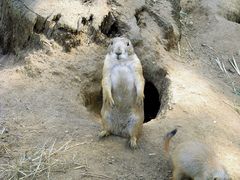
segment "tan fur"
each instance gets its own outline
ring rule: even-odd
[[[141,132],[144,119],[143,101],[144,97],[144,85],[145,81],[143,75],[142,67],[140,61],[134,51],[131,42],[127,38],[119,37],[113,39],[109,47],[108,52],[105,58],[103,70],[102,88],[103,92],[103,104],[101,112],[102,118],[102,123],[103,129],[100,133],[100,137],[103,137],[112,134],[121,136],[126,137],[130,137],[130,145],[133,149],[137,146],[136,142]],[[121,54],[119,56],[116,54]]]
[[[173,180],[180,180],[184,177],[186,176],[193,179],[194,180],[228,180],[230,179],[224,167],[225,166],[222,166],[213,150],[209,147],[206,144],[195,141],[190,141],[188,142],[184,142],[178,145],[171,155],[171,159],[173,164]],[[169,142],[172,136],[169,136],[169,132],[167,137],[166,135],[165,138],[165,147],[168,152],[169,146]]]

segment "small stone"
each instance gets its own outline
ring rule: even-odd
[[[16,70],[17,73],[21,72],[21,71],[18,67]]]
[[[53,55],[53,51],[50,49],[46,51],[46,54],[50,56]]]
[[[155,153],[149,153],[149,156],[155,156],[157,154]]]
[[[216,123],[218,121],[213,121],[213,123]]]
[[[240,50],[238,50],[237,55],[240,56]]]
[[[193,25],[193,21],[191,21],[187,24],[192,25]]]
[[[80,83],[81,81],[80,77],[79,76],[75,76],[73,80],[76,82]]]
[[[53,70],[52,75],[56,75],[57,76],[61,75],[61,72],[55,71],[54,72]]]
[[[9,133],[9,131],[6,127],[5,132],[5,133]]]

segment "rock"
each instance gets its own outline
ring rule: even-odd
[[[48,56],[52,56],[53,54],[53,52],[51,48],[50,49],[46,51],[46,53]]]
[[[16,52],[20,49],[24,48],[27,44],[33,33],[33,30],[37,20],[38,15],[28,10],[20,1],[16,0],[2,0],[0,3],[0,13],[1,11],[0,18],[0,45],[3,49],[3,53],[5,54],[9,52]]]

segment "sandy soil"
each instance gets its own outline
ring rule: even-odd
[[[176,127],[180,128],[171,145],[173,149],[179,142],[195,139],[200,140],[212,145],[220,159],[234,180],[240,179],[240,140],[239,136],[240,126],[240,116],[239,112],[240,102],[239,92],[240,86],[240,79],[228,61],[233,54],[240,68],[240,49],[239,45],[240,39],[240,25],[227,20],[210,4],[205,0],[199,4],[194,1],[190,4],[182,3],[184,14],[182,18],[183,28],[183,35],[179,47],[168,52],[164,51],[159,44],[159,52],[163,58],[155,63],[166,67],[168,71],[168,76],[171,81],[170,91],[172,95],[171,102],[172,106],[164,115],[160,115],[144,125],[143,135],[139,142],[139,148],[133,151],[128,148],[126,139],[119,137],[112,136],[100,141],[97,136],[100,129],[100,115],[87,109],[84,105],[89,97],[85,97],[87,90],[91,91],[91,85],[95,84],[94,88],[100,87],[101,71],[103,60],[106,53],[106,48],[95,44],[81,46],[69,53],[63,52],[61,47],[54,42],[42,37],[52,49],[51,54],[45,50],[24,51],[22,55],[0,55],[0,123],[1,127],[0,134],[1,139],[0,150],[0,170],[3,179],[8,179],[6,170],[11,170],[10,174],[17,173],[19,178],[24,176],[17,168],[26,167],[30,164],[35,167],[39,164],[39,170],[46,168],[42,173],[36,171],[35,179],[47,179],[47,170],[51,171],[48,179],[159,179],[163,180],[171,178],[171,170],[162,148],[162,138],[164,134]],[[215,60],[217,57],[224,63],[230,78],[220,69]],[[46,156],[56,151],[48,158],[42,158],[42,162],[32,159],[38,154]],[[44,167],[46,161],[53,165]],[[233,91],[232,80],[234,82],[235,92]]]

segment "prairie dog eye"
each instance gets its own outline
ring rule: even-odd
[[[130,45],[128,41],[127,44],[128,47]]]

